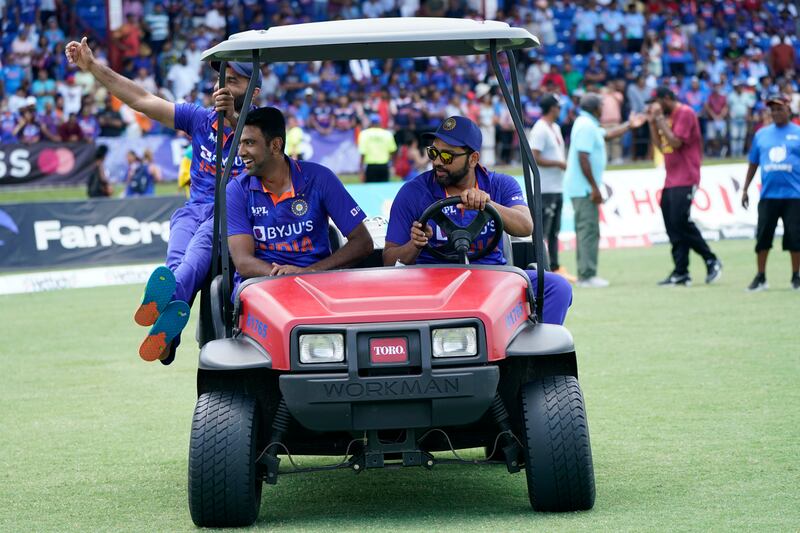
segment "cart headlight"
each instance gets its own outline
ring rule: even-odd
[[[477,355],[477,335],[475,327],[435,329],[432,331],[433,357],[461,357]]]
[[[316,363],[331,363],[344,361],[344,340],[342,334],[308,334],[299,336],[299,343],[300,361],[307,364]]]

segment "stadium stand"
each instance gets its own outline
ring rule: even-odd
[[[542,48],[517,58],[524,79],[523,102],[525,123],[530,127],[541,115],[538,103],[545,92],[563,93],[561,124],[567,140],[579,96],[588,90],[611,96],[606,102],[618,102],[623,120],[638,102],[629,88],[643,80],[642,92],[666,85],[700,113],[708,155],[742,154],[754,132],[769,118],[762,110],[767,96],[781,91],[790,95],[793,114],[800,114],[800,95],[795,74],[800,50],[796,4],[761,0],[595,1],[498,0],[496,12],[485,15],[527,29],[542,40]],[[112,32],[106,26],[106,2],[99,0],[0,0],[0,141],[32,143],[78,132],[62,125],[77,122],[81,138],[90,141],[100,136],[161,134],[165,131],[112,98],[88,76],[71,69],[63,55],[65,42],[89,34],[96,55],[118,71],[167,99],[208,104],[216,73],[200,64],[200,52],[234,32],[302,22],[384,16],[433,16],[483,18],[480,8],[489,2],[454,0],[263,0],[123,1],[124,23]],[[382,126],[394,129],[399,139],[431,129],[446,115],[462,114],[497,132],[494,145],[498,163],[513,163],[516,141],[508,130],[496,88],[490,85],[490,67],[484,57],[464,58],[439,57],[424,60],[327,62],[316,64],[276,64],[263,66],[264,81],[259,104],[278,105],[305,128],[322,123],[366,125],[371,114],[380,114]],[[648,143],[647,136],[634,134],[623,141],[624,157],[648,157],[637,143]],[[495,114],[485,112],[491,104]]]

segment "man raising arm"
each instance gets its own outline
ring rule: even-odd
[[[180,341],[180,332],[188,321],[189,309],[195,296],[204,283],[211,267],[216,158],[217,124],[217,111],[225,111],[223,161],[227,158],[232,142],[234,128],[243,103],[247,85],[252,76],[256,77],[255,97],[260,93],[261,71],[253,72],[252,64],[229,62],[226,71],[226,87],[221,89],[217,85],[213,94],[214,108],[204,108],[191,104],[174,104],[148,92],[135,83],[96,61],[85,37],[81,42],[72,41],[66,46],[65,53],[68,60],[83,70],[90,73],[114,95],[131,107],[168,127],[184,131],[190,135],[192,144],[191,181],[190,197],[186,205],[175,212],[171,219],[166,265],[155,269],[146,286],[142,302],[134,315],[135,323],[151,328],[139,350],[140,357],[148,361],[160,360],[167,365],[173,360],[176,348]],[[231,175],[235,176],[244,170],[241,161],[237,158],[234,163]]]

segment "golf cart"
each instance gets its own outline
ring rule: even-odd
[[[512,256],[514,248],[505,242],[506,266],[468,264],[506,238],[498,212],[488,207],[467,227],[458,227],[441,212],[459,199],[449,198],[431,205],[419,221],[434,220],[448,235],[448,247],[433,250],[458,263],[382,268],[379,250],[355,269],[248,279],[231,299],[231,270],[227,241],[225,187],[232,168],[233,157],[217,173],[212,281],[204,292],[199,329],[198,397],[192,425],[189,464],[189,501],[192,520],[199,526],[245,526],[257,520],[263,484],[276,484],[283,475],[346,468],[358,473],[372,468],[419,466],[430,469],[448,463],[504,465],[510,473],[526,471],[530,503],[536,511],[573,511],[593,508],[595,488],[588,430],[572,335],[562,326],[542,323],[543,274],[534,288]],[[311,23],[238,33],[202,54],[205,61],[221,61],[220,83],[223,87],[226,61],[252,61],[255,69],[265,62],[331,60],[489,54],[496,73],[502,72],[497,54],[507,54],[511,89],[501,74],[497,81],[511,113],[521,143],[527,201],[534,220],[533,242],[537,268],[544,269],[539,174],[523,129],[514,51],[539,45],[528,31],[499,22],[433,18],[395,18]],[[468,246],[490,219],[497,225],[495,243],[473,254]],[[336,456],[331,465],[302,468],[292,458],[299,455]],[[484,447],[486,460],[463,460],[457,450]],[[251,80],[244,99],[243,116],[249,110],[256,82]],[[236,150],[245,120],[239,117],[231,150]],[[222,162],[222,138],[218,139],[216,161]]]

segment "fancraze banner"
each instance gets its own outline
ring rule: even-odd
[[[0,205],[0,269],[53,267],[69,265],[76,266],[90,266],[164,260],[169,236],[169,221],[172,213],[186,201],[179,197],[156,197],[152,198],[108,199],[80,202],[41,203]]]
[[[93,144],[81,143],[37,143],[32,145],[18,144],[0,144],[0,187],[17,185],[36,186],[71,185],[86,183],[91,172],[95,148]]]

